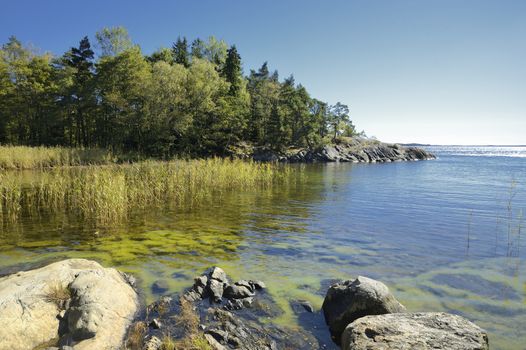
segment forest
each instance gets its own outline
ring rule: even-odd
[[[271,71],[266,62],[259,68],[244,75],[241,57],[236,47],[212,36],[205,40],[197,38],[190,43],[185,37],[178,37],[170,48],[161,48],[149,55],[145,55],[123,27],[103,28],[96,33],[94,46],[87,36],[60,57],[23,44],[13,35],[0,49],[0,144],[31,146],[60,146],[82,148],[103,148],[116,152],[131,152],[157,158],[167,158],[179,155],[194,157],[220,156],[228,154],[232,147],[243,143],[279,151],[291,147],[316,148],[341,136],[353,136],[357,132],[349,116],[349,107],[341,103],[330,105],[311,96],[305,87],[296,83],[293,75],[281,80],[277,71]]]

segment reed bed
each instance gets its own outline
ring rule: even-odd
[[[199,204],[205,200],[219,198],[224,192],[247,190],[257,187],[268,187],[278,182],[288,181],[293,170],[289,167],[276,164],[251,162],[216,158],[201,160],[147,161],[130,164],[117,164],[69,168],[59,168],[35,171],[30,180],[22,180],[18,171],[0,171],[0,223],[14,223],[26,216],[30,217],[44,213],[64,213],[77,215],[84,219],[93,221],[97,226],[111,226],[126,220],[134,209],[140,209],[170,205],[189,207]]]
[[[52,167],[105,164],[111,163],[115,161],[115,157],[108,151],[96,148],[92,149],[53,147],[38,147],[16,146],[0,146],[0,169],[39,169]]]

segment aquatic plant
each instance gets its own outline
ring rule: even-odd
[[[0,146],[0,169],[38,169],[51,167],[102,164],[113,163],[117,159],[108,151],[97,148],[91,148],[87,149],[81,148],[51,147],[6,146]]]
[[[15,223],[22,217],[33,217],[44,213],[55,214],[60,213],[73,214],[100,227],[108,227],[124,221],[135,209],[170,206],[192,207],[208,200],[221,198],[224,193],[235,190],[247,190],[257,187],[271,187],[274,183],[288,180],[292,171],[290,167],[273,164],[215,158],[201,160],[147,161],[130,164],[117,164],[71,168],[42,169],[36,172],[31,178],[26,180],[16,171],[0,171],[0,217],[3,223]]]

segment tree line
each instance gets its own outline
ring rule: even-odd
[[[138,45],[134,45],[124,27],[104,28],[95,34],[97,55],[87,36],[60,57],[38,51],[23,44],[13,36],[0,49],[0,144],[27,145],[57,145],[75,147],[101,147],[120,152],[133,152],[156,157],[168,157],[178,154],[197,156],[221,155],[242,142],[279,150],[293,146],[314,148],[341,135],[353,136],[356,132],[347,106],[339,103],[332,106],[310,96],[307,90],[291,76],[281,81],[277,71],[271,72],[266,62],[259,68],[244,76],[240,56],[235,45],[229,47],[224,41],[211,37],[207,40],[196,39],[190,43],[184,38],[178,38],[171,48],[162,48],[149,55],[144,55]]]

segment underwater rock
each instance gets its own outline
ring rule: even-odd
[[[121,273],[112,268],[104,268],[96,262],[82,259],[70,259],[51,264],[39,269],[17,273],[0,279],[0,349],[32,349],[44,343],[52,345],[51,340],[61,337],[68,342],[60,342],[60,344],[69,345],[73,344],[75,350],[117,348],[121,345],[126,329],[131,322],[138,308],[138,296]]]
[[[154,294],[161,294],[166,292],[169,290],[169,286],[167,282],[164,280],[159,280],[155,282],[154,282],[151,289]]]
[[[266,289],[266,285],[265,283],[261,281],[257,281],[249,280],[248,283],[252,286],[253,290],[259,290]]]
[[[284,313],[265,290],[266,286],[262,281],[246,280],[240,280],[231,284],[230,280],[224,271],[216,267],[208,270],[202,275],[194,279],[194,285],[182,295],[181,300],[191,301],[191,306],[197,318],[198,330],[207,341],[212,349],[228,350],[233,349],[247,350],[306,349],[320,348],[318,340],[313,334],[301,329],[275,325],[270,322],[263,322]],[[151,327],[146,328],[145,339],[160,338],[166,334],[170,334],[176,342],[185,338],[185,327],[181,327],[180,317],[189,317],[188,313],[183,315],[183,303],[163,303],[161,300],[152,304],[146,308],[146,324],[150,324],[152,319],[157,320],[163,325],[161,330]],[[157,312],[160,304],[164,304],[163,312]]]
[[[387,286],[381,282],[361,276],[353,280],[349,280],[331,285],[328,290],[325,298],[322,307],[326,322],[328,324],[333,339],[338,345],[340,342],[341,335],[348,324],[361,317],[369,315],[374,315],[404,312],[406,307],[400,304],[390,292]]]
[[[299,314],[305,312],[313,313],[315,312],[314,308],[310,302],[306,300],[296,300],[291,302],[290,303],[292,308],[296,314]]]
[[[206,318],[207,327],[204,334],[211,337],[225,349],[256,350],[297,349],[309,349],[318,348],[318,343],[316,339],[308,333],[298,329],[288,329],[284,327],[278,327],[271,324],[261,324],[253,320],[249,320],[239,316],[234,313],[216,308],[210,308],[207,313]]]
[[[460,350],[485,350],[489,349],[487,333],[471,322],[460,316],[444,313],[399,313],[393,314],[366,316],[358,319],[347,326],[342,335],[341,344],[343,350],[359,350],[380,349],[403,350],[407,349]]]

